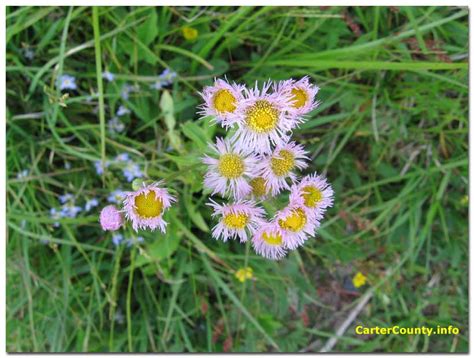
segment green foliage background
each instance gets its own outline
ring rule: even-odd
[[[236,352],[319,351],[365,294],[372,297],[331,350],[345,352],[466,352],[468,348],[468,243],[467,224],[468,156],[467,9],[451,7],[305,7],[106,7],[93,10],[89,7],[8,7],[6,11],[7,139],[7,351],[101,352],[108,351]],[[293,135],[313,155],[309,171],[324,172],[335,189],[336,199],[315,239],[280,262],[271,262],[255,255],[249,246],[214,241],[209,234],[213,223],[202,186],[203,167],[199,159],[208,144],[221,130],[196,114],[200,90],[215,78],[224,76],[251,85],[257,80],[298,78],[308,74],[320,87],[321,105]],[[166,216],[170,224],[167,234],[143,233],[145,244],[115,247],[98,225],[98,208],[72,219],[62,219],[56,228],[48,210],[59,205],[58,196],[70,191],[81,201],[97,196],[103,206],[110,191],[129,186],[119,171],[109,170],[100,177],[92,164],[103,156],[108,160],[125,151],[154,179],[165,179],[180,201]],[[369,326],[457,326],[462,332],[456,336],[356,336],[355,325]],[[121,103],[133,111],[124,118],[126,130],[113,137],[100,125],[112,117]],[[62,100],[55,81],[63,72],[77,77],[78,89]],[[164,91],[149,88],[167,66],[179,74],[173,84]],[[235,271],[248,265],[253,269],[254,279],[241,283],[234,277]],[[368,276],[368,284],[357,289],[350,286],[351,278],[359,271]],[[124,83],[140,86],[125,102],[119,94]],[[184,40],[181,30],[187,25],[200,31],[195,41]],[[98,81],[106,69],[117,75],[113,82]],[[265,204],[270,211],[283,207],[285,198]],[[23,56],[28,48],[35,52],[32,61]],[[103,102],[89,95],[103,93]],[[27,168],[29,175],[16,177]]]

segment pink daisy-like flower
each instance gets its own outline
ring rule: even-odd
[[[307,167],[307,163],[304,161],[308,159],[303,146],[295,143],[296,142],[291,142],[277,146],[274,151],[270,156],[263,156],[262,159],[257,166],[257,171],[258,175],[265,179],[268,187],[272,195],[277,195],[283,189],[291,189],[286,180],[288,177],[292,182],[296,182],[296,175],[294,172],[295,168],[301,170]]]
[[[292,186],[290,196],[290,203],[301,203],[306,207],[321,214],[321,215],[325,212],[326,208],[333,206],[333,199],[334,193],[331,186],[324,177],[314,173],[314,174],[303,177],[299,183]]]
[[[272,260],[278,260],[284,257],[287,253],[285,245],[286,237],[286,233],[280,227],[277,222],[268,222],[261,225],[254,235],[252,239],[252,245],[257,254]]]
[[[319,90],[319,87],[310,83],[308,75],[297,81],[292,79],[280,82],[275,85],[274,88],[275,93],[280,93],[286,95],[290,94],[289,105],[291,114],[296,117],[301,117],[310,112],[319,105],[319,101],[315,101],[315,97]]]
[[[162,218],[163,214],[171,205],[176,199],[168,193],[168,189],[161,188],[162,182],[158,182],[146,185],[144,182],[141,188],[135,191],[125,193],[124,204],[124,208],[126,216],[132,223],[132,226],[135,231],[148,228],[151,230],[158,228],[164,233],[166,232],[166,227],[167,223]]]
[[[234,239],[238,237],[242,243],[247,241],[248,235],[252,236],[260,225],[264,222],[265,211],[260,207],[259,207],[252,201],[238,201],[232,204],[228,204],[220,205],[211,200],[208,204],[210,206],[214,209],[212,216],[219,218],[219,222],[213,229],[212,234],[215,239],[221,238],[225,242],[230,238]]]
[[[101,211],[99,220],[102,228],[105,231],[115,231],[119,229],[123,224],[123,217],[120,211],[113,205],[109,205],[104,207]]]
[[[242,199],[251,192],[252,188],[246,180],[253,177],[256,167],[257,157],[248,153],[248,151],[241,148],[235,148],[229,140],[225,140],[221,138],[217,138],[215,145],[210,144],[210,148],[218,155],[217,159],[206,155],[203,159],[203,163],[208,164],[208,170],[204,178],[204,186],[212,190],[212,195],[217,193],[223,196],[229,193],[236,199]]]
[[[243,98],[242,92],[245,86],[234,83],[230,83],[226,80],[216,79],[213,86],[206,86],[201,94],[200,94],[204,101],[204,105],[200,106],[201,110],[200,113],[204,116],[214,116],[214,121],[224,127],[229,127],[236,121],[230,117],[236,110],[239,103]]]
[[[286,248],[293,250],[304,244],[308,237],[314,236],[316,228],[320,225],[319,219],[322,218],[313,211],[308,209],[302,204],[291,204],[277,213],[274,220],[285,233],[286,239],[284,243]]]
[[[257,82],[254,89],[244,89],[244,98],[239,104],[236,110],[232,115],[233,121],[237,122],[238,128],[233,138],[236,140],[236,146],[240,148],[251,148],[257,153],[270,153],[272,145],[281,145],[288,141],[288,134],[297,124],[297,120],[289,114],[290,109],[289,94],[285,92],[277,93],[267,93],[273,83],[269,82],[264,84],[260,91],[258,88]]]

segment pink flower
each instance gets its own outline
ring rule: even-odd
[[[252,239],[252,245],[256,253],[266,258],[274,260],[278,260],[284,257],[287,253],[285,246],[286,236],[285,232],[281,229],[277,223],[273,222],[268,222],[261,225],[254,235]]]
[[[217,138],[216,144],[210,146],[217,158],[211,157],[206,155],[202,160],[209,167],[204,178],[204,186],[212,191],[212,195],[219,194],[223,196],[230,194],[236,199],[241,199],[250,193],[252,188],[246,180],[254,176],[257,158],[247,153],[249,152],[240,148],[234,148],[230,141]]]
[[[215,239],[221,238],[225,243],[229,238],[234,239],[238,237],[242,243],[247,241],[249,235],[252,236],[260,225],[264,222],[265,211],[260,207],[259,207],[252,201],[237,201],[236,203],[220,205],[211,200],[209,204],[214,210],[212,217],[218,217],[219,223],[213,228],[212,235]]]
[[[302,116],[306,115],[318,106],[319,102],[314,99],[320,88],[310,83],[308,75],[297,81],[292,79],[280,82],[274,86],[274,91],[283,95],[286,95],[290,94],[289,105],[289,111],[293,117],[300,117],[300,120],[303,120]]]
[[[294,142],[289,142],[289,143],[277,146],[270,156],[262,156],[257,168],[257,173],[266,180],[267,186],[273,196],[279,194],[282,189],[290,189],[286,179],[288,178],[293,182],[295,182],[297,177],[293,170],[297,169],[301,170],[307,167],[305,160],[309,160],[302,145],[299,145]]]
[[[115,231],[119,229],[123,224],[123,218],[121,212],[113,205],[108,205],[101,210],[100,217],[99,221],[100,221],[101,226],[104,231]]]
[[[334,193],[331,186],[324,177],[314,173],[314,174],[303,177],[299,183],[292,186],[290,196],[290,203],[300,203],[312,210],[321,214],[324,214],[325,210],[333,205],[333,199]]]
[[[132,222],[132,226],[135,231],[139,229],[147,229],[154,230],[158,227],[164,234],[166,231],[166,227],[167,223],[163,220],[163,214],[171,205],[176,199],[168,193],[168,189],[161,188],[162,182],[157,182],[147,185],[144,183],[141,189],[134,191],[125,193],[124,204],[124,208],[127,219]]]
[[[238,127],[237,131],[232,138],[236,140],[236,148],[252,148],[255,153],[271,153],[271,145],[281,145],[288,141],[288,134],[297,124],[297,120],[289,115],[290,108],[289,93],[284,92],[267,94],[272,82],[264,83],[263,88],[259,91],[257,82],[254,89],[244,89],[244,98],[239,104],[236,110],[231,116],[233,122],[237,123]]]
[[[200,114],[204,116],[212,116],[214,121],[224,127],[232,126],[235,120],[230,117],[236,110],[239,103],[243,98],[242,92],[245,86],[233,83],[231,84],[226,80],[218,79],[214,81],[214,85],[205,87],[202,93],[200,94],[204,101],[204,104],[200,107],[201,109]]]
[[[313,236],[317,227],[319,228],[321,216],[316,215],[314,211],[308,209],[302,205],[291,204],[277,213],[274,220],[285,233],[286,239],[284,243],[286,248],[293,250],[302,245],[303,245],[307,238]]]

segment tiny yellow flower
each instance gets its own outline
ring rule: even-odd
[[[367,277],[363,274],[361,272],[357,272],[357,274],[353,277],[352,282],[354,286],[354,287],[358,288],[365,285],[367,280]]]
[[[244,282],[248,279],[252,279],[253,275],[253,271],[251,267],[244,267],[246,268],[242,268],[237,271],[236,270],[235,276],[239,281],[243,283]]]
[[[464,195],[461,199],[460,201],[461,205],[466,206],[468,205],[468,195]]]
[[[187,40],[191,41],[196,39],[197,38],[199,33],[198,30],[190,27],[183,27],[182,30],[183,37]]]

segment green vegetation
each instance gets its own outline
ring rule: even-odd
[[[7,350],[11,352],[37,351],[68,352],[165,352],[233,352],[320,351],[363,298],[370,298],[331,350],[343,352],[467,352],[468,348],[468,137],[468,9],[449,7],[282,8],[272,7],[109,7],[105,8],[11,7],[6,9],[7,143]],[[317,237],[278,263],[256,256],[250,246],[213,240],[209,233],[214,224],[201,183],[205,168],[199,162],[208,142],[223,131],[196,114],[200,99],[197,92],[222,76],[251,85],[257,80],[298,78],[308,74],[320,87],[320,106],[293,136],[311,152],[312,162],[308,171],[324,172],[335,189],[335,206],[329,210]],[[167,214],[168,234],[143,232],[144,243],[115,246],[111,234],[101,232],[97,215],[113,189],[131,189],[120,168],[108,167],[103,175],[96,174],[95,161],[112,159],[124,152],[152,179],[164,179],[179,201]],[[458,327],[461,334],[440,336],[355,335],[355,326]],[[61,208],[60,196],[71,192],[82,209],[88,200],[98,198],[100,205],[73,217],[51,218],[50,208]],[[119,117],[125,128],[116,134],[109,131],[109,122],[122,104],[132,112]],[[178,73],[172,84],[162,89],[151,88],[166,67]],[[77,90],[61,91],[56,82],[64,73],[76,77]],[[253,279],[240,282],[234,272],[249,265],[253,270]],[[367,283],[355,289],[350,281],[358,271],[367,276]],[[199,31],[195,40],[183,38],[185,26]],[[286,202],[282,199],[267,204],[269,211],[281,208]],[[133,86],[126,100],[121,95],[125,84]],[[112,82],[103,77],[107,70],[116,76]],[[138,237],[128,228],[123,239]]]

